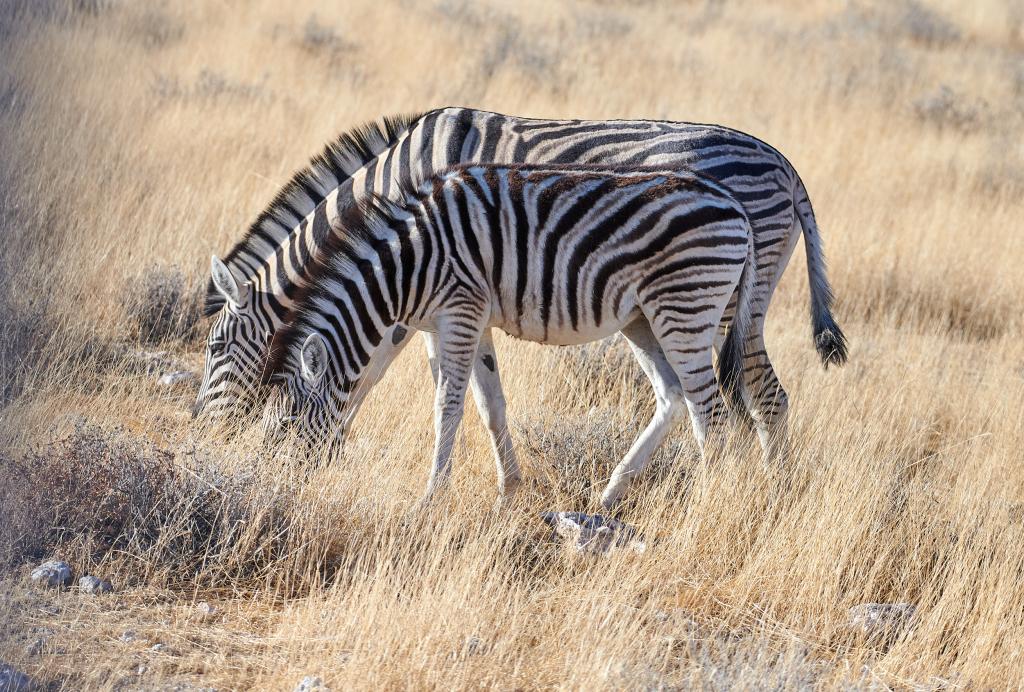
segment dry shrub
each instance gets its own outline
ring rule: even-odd
[[[536,418],[517,423],[517,440],[536,473],[546,478],[556,490],[554,496],[547,499],[554,506],[585,507],[604,487],[614,468],[625,455],[648,421],[624,420],[617,410],[593,408],[587,415],[575,417],[564,416],[556,420]],[[686,438],[686,430],[680,425],[680,434],[672,436],[656,451],[641,477],[631,487],[630,498],[645,497],[655,485],[670,479],[678,497],[684,494],[688,480],[687,472],[699,459],[694,441]]]
[[[933,47],[941,47],[955,43],[961,39],[961,32],[956,25],[942,16],[936,11],[915,0],[907,0],[903,8],[902,27],[911,39],[922,44]]]
[[[124,291],[124,308],[139,341],[152,345],[171,339],[187,341],[194,337],[201,312],[202,293],[198,281],[188,281],[181,269],[175,266],[165,267],[153,265],[129,281]]]
[[[298,547],[288,538],[296,507],[293,494],[262,484],[254,474],[226,472],[214,457],[190,451],[161,449],[119,430],[109,431],[81,422],[71,433],[22,455],[0,457],[5,473],[0,479],[0,503],[5,509],[5,520],[0,526],[0,543],[6,552],[0,555],[0,565],[9,567],[55,553],[80,555],[91,564],[133,556],[122,572],[122,581],[199,581],[209,586],[250,579],[290,556]]]
[[[920,120],[938,126],[968,131],[987,122],[989,109],[986,103],[976,100],[972,101],[967,97],[956,92],[948,85],[941,85],[937,90],[915,101],[913,109]]]
[[[145,532],[149,512],[157,506],[171,472],[166,460],[124,439],[113,438],[98,428],[79,425],[72,434],[22,456],[5,458],[3,466],[7,471],[0,480],[0,500],[5,508],[6,520],[0,527],[8,553],[0,557],[6,566],[42,557],[68,541],[79,541],[99,552],[123,546],[126,536]]]

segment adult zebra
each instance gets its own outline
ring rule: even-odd
[[[426,493],[428,499],[448,481],[452,448],[479,342],[490,328],[499,328],[522,339],[557,345],[586,343],[621,331],[642,361],[660,398],[668,401],[614,471],[601,500],[605,510],[614,506],[631,478],[638,474],[687,407],[702,454],[709,425],[722,406],[711,357],[723,313],[735,291],[737,308],[724,341],[719,366],[721,383],[742,408],[742,361],[755,275],[754,242],[745,208],[725,188],[708,176],[574,166],[514,166],[467,164],[431,178],[419,191],[400,188],[402,205],[374,196],[345,215],[345,234],[334,235],[321,250],[293,307],[293,321],[276,333],[265,381],[278,384],[263,416],[266,435],[276,438],[293,426],[309,442],[337,441],[345,429],[348,402],[371,362],[387,367],[376,352],[383,341],[388,358],[387,332],[400,324],[437,334],[439,375],[436,383],[434,456]],[[501,492],[520,479],[517,466],[498,475]]]
[[[794,169],[778,151],[752,136],[719,126],[659,121],[595,121],[527,119],[462,108],[446,108],[415,117],[390,119],[344,136],[291,181],[222,263],[214,257],[205,314],[218,314],[209,334],[205,374],[193,412],[228,413],[239,403],[246,408],[258,403],[256,386],[272,334],[283,324],[311,259],[334,232],[345,233],[339,215],[370,191],[397,201],[400,181],[415,186],[437,170],[462,162],[578,163],[635,166],[651,165],[706,174],[724,182],[749,211],[757,255],[757,285],[752,300],[752,322],[744,359],[749,411],[765,449],[770,453],[783,443],[788,400],[772,368],[763,341],[763,324],[770,298],[800,235],[797,224],[803,229],[810,278],[812,327],[817,348],[824,363],[842,363],[846,358],[845,341],[831,314],[832,295],[827,281],[818,232],[806,190]],[[505,426],[504,405],[493,346],[485,337],[473,375],[474,396],[499,456],[513,454]],[[396,350],[404,346],[409,338],[400,325],[389,339]],[[436,345],[428,334],[428,351],[436,374]],[[719,340],[732,313],[728,308]]]

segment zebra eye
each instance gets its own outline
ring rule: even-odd
[[[217,339],[219,340],[214,340],[209,343],[209,349],[211,353],[216,356],[222,355],[226,347],[226,340]]]

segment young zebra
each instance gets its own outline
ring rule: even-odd
[[[601,501],[605,508],[614,506],[631,477],[639,472],[687,407],[702,453],[709,424],[721,410],[721,396],[712,363],[713,344],[726,306],[738,288],[737,308],[722,349],[719,370],[723,387],[742,408],[742,361],[755,275],[753,238],[745,209],[724,187],[706,176],[654,171],[630,172],[585,167],[472,165],[460,166],[433,178],[401,205],[376,197],[346,214],[344,235],[333,236],[309,273],[309,285],[297,299],[291,323],[276,333],[265,381],[278,384],[264,414],[264,432],[273,439],[292,427],[309,443],[337,442],[347,425],[346,404],[390,330],[398,323],[436,334],[438,345],[434,455],[426,497],[434,495],[448,479],[453,440],[463,412],[464,395],[482,337],[492,326],[525,340],[560,345],[587,343],[621,331],[641,360],[658,396],[658,412],[614,472]],[[499,468],[499,489],[505,493],[519,481],[519,467]]]
[[[394,118],[341,139],[291,182],[223,263],[214,257],[206,313],[219,314],[210,331],[204,378],[193,412],[214,415],[232,413],[259,403],[256,386],[272,335],[284,323],[314,255],[334,233],[345,233],[341,215],[365,194],[378,193],[396,202],[399,189],[414,187],[448,165],[476,161],[490,163],[648,165],[707,174],[727,184],[748,210],[757,248],[757,286],[752,301],[752,324],[744,358],[749,412],[769,456],[784,443],[787,398],[771,366],[763,341],[763,324],[769,301],[803,228],[810,277],[812,323],[816,345],[825,365],[846,360],[845,341],[831,314],[832,295],[826,277],[817,228],[804,186],[788,161],[773,148],[751,136],[719,126],[659,121],[565,121],[535,120],[461,108],[449,108],[406,119]],[[487,337],[479,347],[480,358],[473,371],[474,397],[499,455],[514,455],[506,428],[496,356]],[[406,344],[412,333],[399,326],[386,341],[396,352]],[[436,376],[437,339],[426,333],[428,352]],[[727,308],[718,337],[719,346],[733,306]],[[395,355],[380,353],[383,361]]]

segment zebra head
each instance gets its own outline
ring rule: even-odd
[[[330,353],[326,339],[318,331],[308,334],[297,348],[293,346],[277,363],[275,370],[266,380],[272,389],[263,414],[261,426],[265,441],[271,444],[279,442],[293,432],[308,450],[327,441],[333,447],[340,445],[353,411],[349,396],[356,384],[338,369],[332,367]]]
[[[224,299],[224,304],[219,311],[208,335],[203,380],[192,413],[193,417],[220,418],[232,413],[245,415],[255,407],[260,373],[266,357],[267,327],[259,320],[255,310],[252,283],[240,283],[224,263],[213,255],[211,262],[212,283]]]

